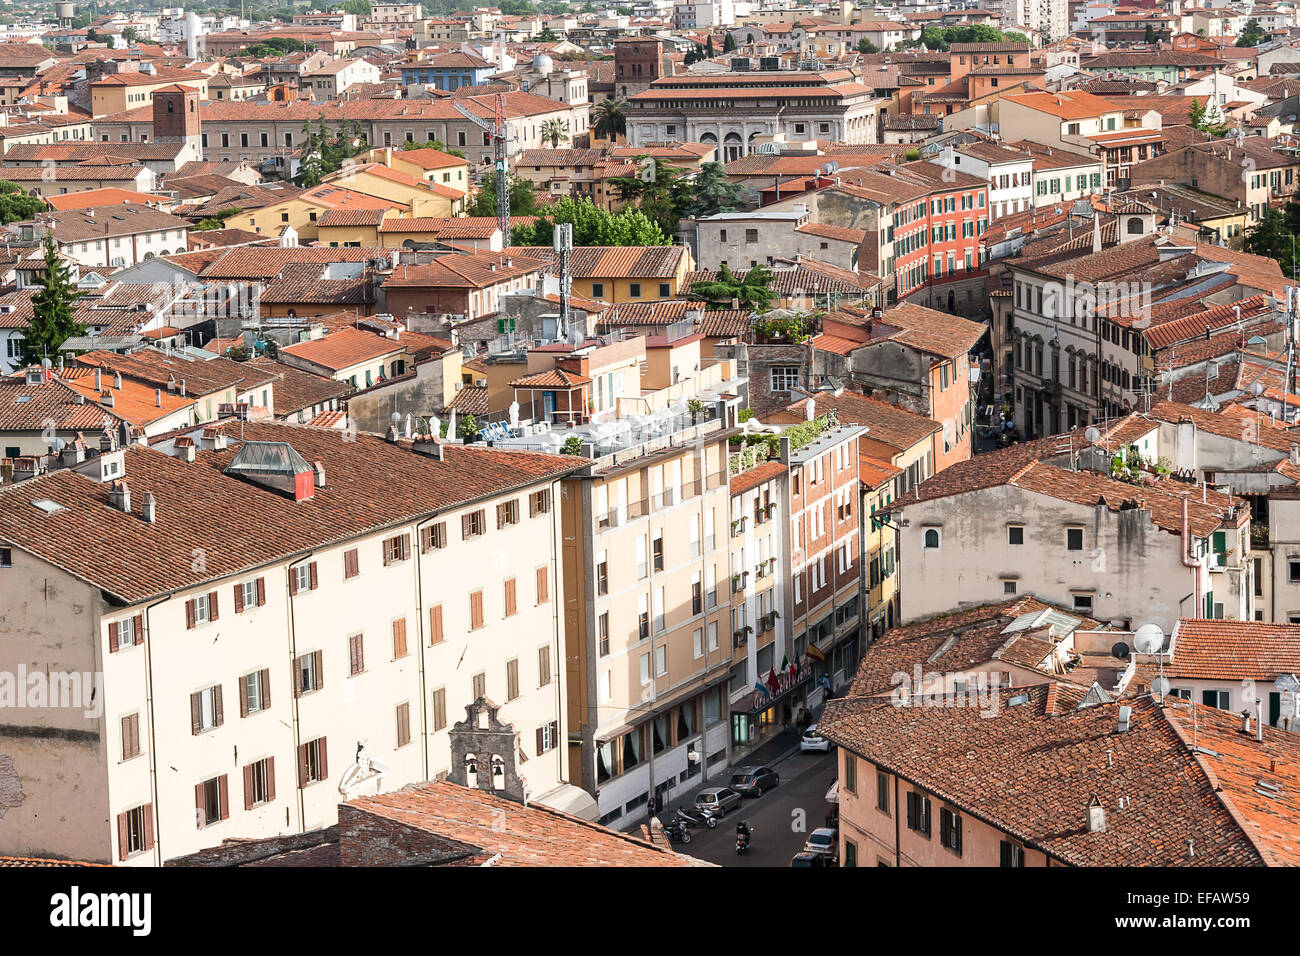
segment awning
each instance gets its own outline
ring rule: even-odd
[[[825,798],[828,803],[834,804],[838,804],[838,779],[836,779],[828,790],[826,794]]]
[[[592,822],[598,821],[600,816],[597,802],[589,793],[572,784],[562,784],[530,802]]]

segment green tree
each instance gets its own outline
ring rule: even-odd
[[[873,54],[879,52],[879,48],[864,36],[859,42],[857,49],[860,54]]]
[[[121,34],[122,38],[129,44],[135,44],[140,38],[138,32],[133,26],[127,26],[122,29]]]
[[[1245,252],[1274,259],[1285,273],[1293,278],[1297,277],[1296,237],[1300,230],[1300,205],[1293,201],[1282,208],[1270,208],[1260,221],[1245,233],[1242,247]]]
[[[524,216],[536,214],[537,206],[533,183],[512,174],[510,178],[510,211],[512,216]],[[474,199],[466,208],[466,216],[493,217],[497,216],[496,173],[494,169],[483,177],[481,187]]]
[[[533,226],[515,228],[513,240],[518,245],[551,245],[555,223],[568,223],[573,225],[573,241],[575,246],[643,246],[668,245],[669,241],[657,224],[652,221],[639,209],[629,208],[615,214],[596,206],[589,198],[562,197],[546,209]]]
[[[771,271],[761,265],[749,269],[743,280],[736,277],[724,262],[714,281],[696,282],[689,292],[708,303],[709,309],[731,309],[733,301],[738,302],[740,307],[760,312],[768,311],[776,297],[776,292],[769,287],[773,277]]]
[[[728,180],[724,167],[718,162],[709,162],[701,165],[685,197],[685,201],[679,210],[681,216],[698,219],[707,216],[736,210],[740,205],[743,191],[741,186]]]
[[[91,28],[87,31],[86,38],[86,43],[93,43],[104,42],[104,38],[93,28]]]
[[[551,27],[547,26],[536,36],[533,39],[540,42],[557,42],[560,38]]]
[[[434,139],[421,142],[415,141],[404,142],[401,149],[405,151],[424,149],[431,149],[464,159],[466,155],[463,150],[455,148],[448,147],[443,141]]]
[[[1149,44],[1156,42],[1156,35],[1155,31],[1150,23],[1145,25],[1144,42]]]
[[[32,297],[32,318],[23,338],[23,361],[27,364],[39,364],[42,358],[55,356],[67,338],[84,334],[85,328],[74,320],[72,308],[80,293],[72,282],[70,269],[61,259],[52,233],[46,233],[44,241],[44,271],[36,281],[40,289]]]
[[[1236,41],[1236,47],[1253,47],[1257,46],[1266,39],[1267,35],[1256,19],[1250,18]]]
[[[626,136],[627,114],[627,101],[611,97],[607,97],[594,108],[595,117],[591,127],[592,133],[598,138],[613,140],[620,136]]]
[[[550,143],[552,147],[558,149],[561,143],[570,140],[568,119],[554,118],[541,123],[541,140],[543,144]]]
[[[733,52],[739,47],[734,36],[730,33],[726,33],[724,36],[723,47],[722,53]]]
[[[339,9],[346,13],[352,14],[361,17],[368,16],[371,12],[371,5],[370,0],[346,0]]]
[[[715,50],[712,35],[710,35],[707,40],[705,51],[707,58],[713,58],[715,55]]]
[[[0,180],[0,224],[5,224],[33,219],[46,210],[46,203],[38,197],[25,195],[15,183],[5,180]]]

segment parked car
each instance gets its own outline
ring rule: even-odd
[[[814,867],[823,868],[828,866],[828,859],[826,855],[819,853],[807,851],[801,851],[792,857],[790,867]]]
[[[728,787],[712,787],[701,791],[697,794],[694,807],[697,812],[709,812],[719,817],[724,816],[730,810],[740,805],[743,799],[740,793]]]
[[[776,787],[779,783],[779,775],[768,767],[761,767],[753,768],[747,767],[738,769],[733,773],[730,783],[730,788],[746,796],[760,796],[768,790]]]
[[[808,837],[803,848],[805,852],[820,854],[831,859],[836,855],[838,847],[838,835],[835,829],[823,827],[814,830]]]
[[[817,751],[824,752],[829,752],[830,748],[830,742],[818,734],[817,729],[817,725],[813,724],[806,729],[803,734],[800,741],[800,748],[801,752]]]

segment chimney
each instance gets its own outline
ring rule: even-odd
[[[1242,722],[1241,733],[1247,735],[1251,735],[1252,731],[1251,724],[1251,715],[1249,709],[1244,709],[1241,713]]]
[[[155,388],[155,406],[161,409],[162,405],[162,393],[161,389]]]
[[[106,390],[100,394],[100,402],[106,407],[114,407],[114,397],[112,392]]]
[[[325,470],[322,462],[316,459],[313,463],[315,488],[325,488]]]
[[[122,388],[122,379],[120,373],[114,373],[114,381],[113,388],[120,391]]]
[[[152,493],[147,493],[144,500],[142,512],[143,519],[149,523],[155,523],[156,517],[156,499]]]
[[[119,481],[114,483],[109,492],[109,506],[115,509],[129,514],[131,510],[130,501],[130,491],[128,486],[125,481]]]
[[[1289,458],[1291,463],[1296,464],[1300,464],[1300,444],[1293,442],[1290,445],[1290,449]]]
[[[184,379],[182,379],[179,384],[179,395],[182,397],[186,397],[186,383]]]
[[[102,392],[102,373],[100,368],[96,367],[94,371],[94,383],[96,392]]]
[[[1127,705],[1119,706],[1116,733],[1126,733],[1130,729],[1131,721],[1132,707]]]
[[[1257,711],[1256,716],[1256,738],[1259,742],[1263,740],[1263,725],[1264,727],[1262,700],[1261,698],[1256,698],[1255,703]]]
[[[1099,800],[1094,796],[1090,802],[1087,809],[1087,826],[1089,832],[1103,832],[1106,828],[1105,811]]]

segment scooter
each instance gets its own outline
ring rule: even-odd
[[[736,851],[738,855],[745,853],[750,844],[751,836],[744,833],[738,833],[736,841]]]
[[[692,837],[684,822],[679,819],[675,818],[670,823],[665,826],[665,832],[671,842],[679,842],[683,844],[690,844]]]
[[[711,814],[706,812],[696,816],[679,809],[674,814],[674,822],[681,821],[686,827],[693,827],[706,826],[711,829],[717,826],[717,821]]]

